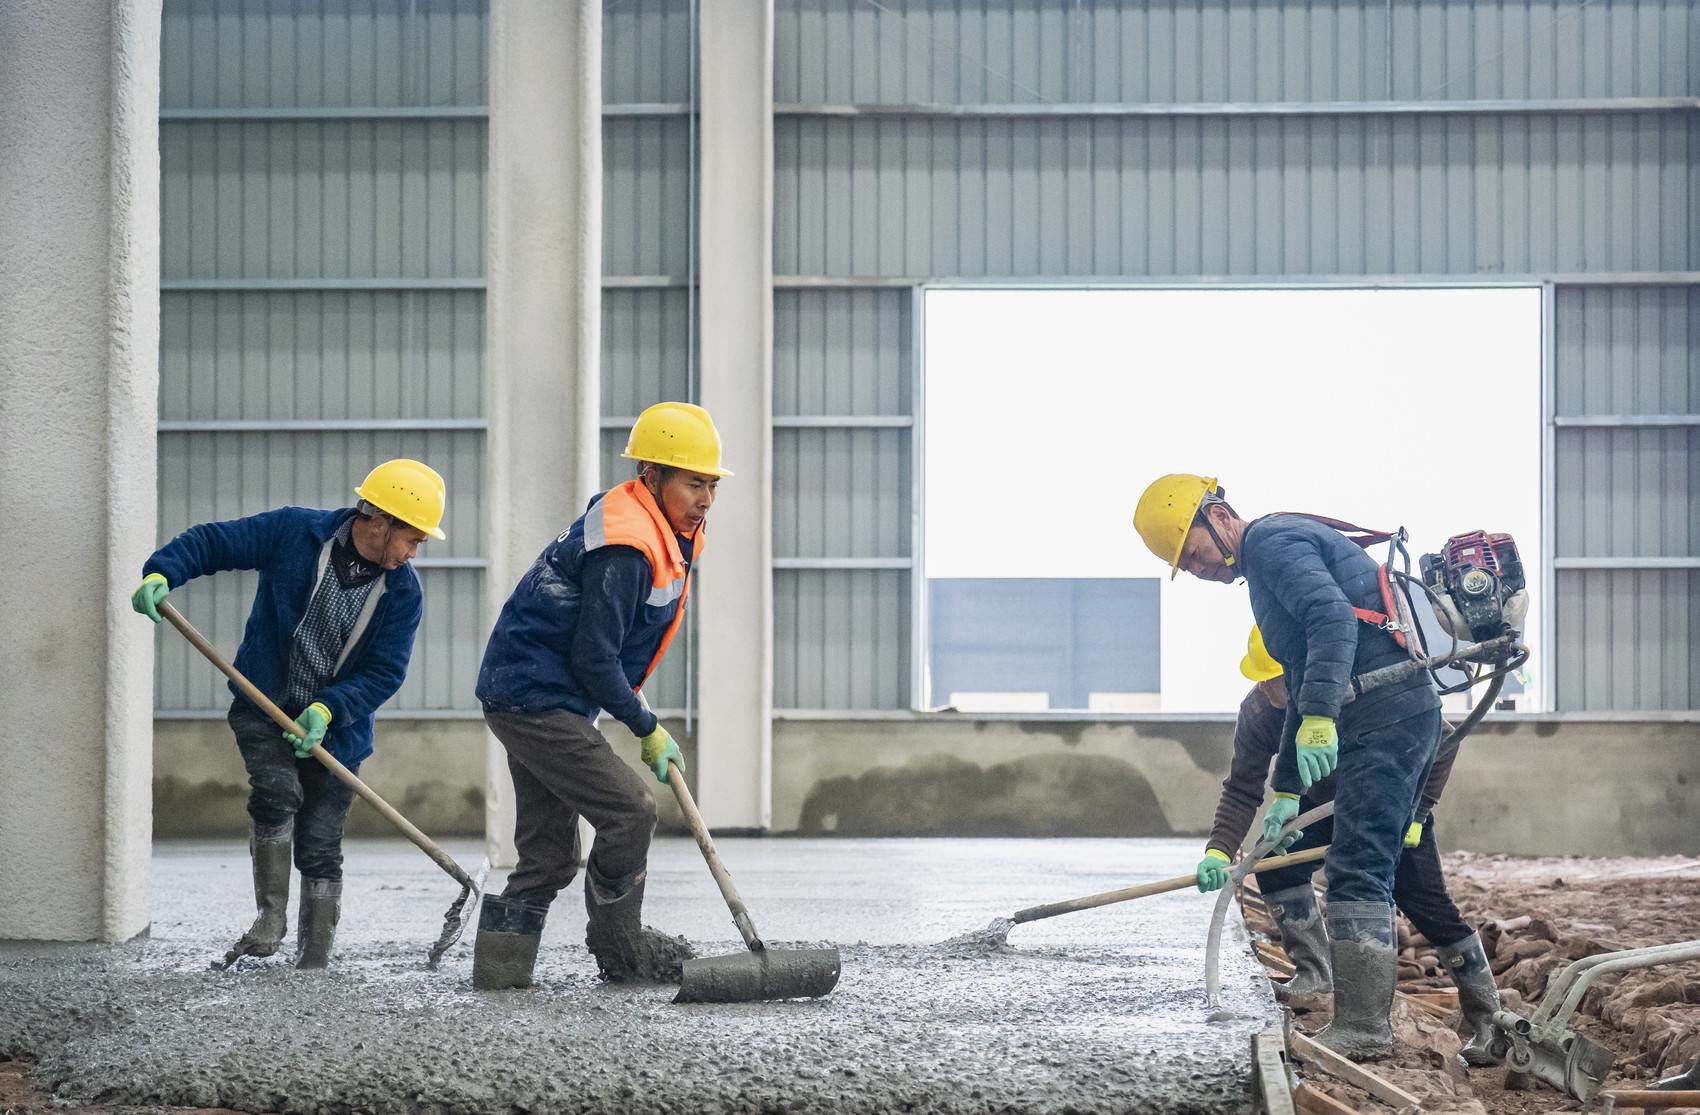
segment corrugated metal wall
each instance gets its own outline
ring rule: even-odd
[[[476,708],[471,694],[483,637],[483,435],[486,5],[473,0],[165,0],[162,47],[162,296],[159,523],[162,541],[195,522],[253,514],[278,505],[346,506],[366,469],[389,456],[417,456],[446,476],[448,542],[427,544],[419,564],[428,602],[408,680],[390,707],[416,714],[457,714]],[[161,716],[214,714],[229,703],[221,679],[175,634],[160,634],[155,704]],[[225,574],[173,594],[185,613],[222,648],[234,650],[254,587],[253,574]]]
[[[912,291],[929,281],[1231,281],[1278,284],[1336,279],[1555,281],[1552,421],[1555,697],[1560,710],[1692,709],[1700,690],[1688,647],[1700,585],[1700,551],[1689,524],[1700,517],[1693,281],[1700,253],[1700,15],[1684,0],[1231,0],[1217,4],[1132,0],[776,0],[776,399],[804,361],[825,352],[832,382],[859,367],[915,369],[906,329],[856,325],[868,299],[883,299],[901,322]],[[776,692],[782,707],[907,707],[909,683],[844,688],[845,677],[883,677],[909,645],[911,616],[895,584],[912,585],[910,571],[780,570]],[[805,477],[842,476],[849,461],[860,486],[884,491],[871,522],[906,513],[914,451],[869,442],[862,452],[822,440],[775,461]],[[788,495],[780,472],[775,536],[816,565],[854,565],[850,542],[795,514],[828,487]],[[1586,399],[1640,425],[1576,427]],[[897,472],[889,482],[869,464],[883,450]]]

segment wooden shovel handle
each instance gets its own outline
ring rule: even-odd
[[[472,879],[448,854],[321,746],[316,743],[309,753],[376,810],[433,860],[438,866],[466,888],[478,889]],[[265,713],[284,731],[299,735],[299,726],[259,689],[221,655],[219,651],[168,602],[162,601],[157,606],[158,613],[167,620],[205,657],[234,683],[249,700]]]
[[[1169,879],[1022,910],[1013,915],[1011,920],[1018,924],[1159,894],[1181,890],[1196,885],[1196,875],[1185,875]],[[1315,861],[1324,857],[1328,849],[1326,845],[1294,853],[1265,859],[1259,862],[1253,870],[1259,872]]]
[[[765,945],[757,933],[747,908],[738,893],[726,868],[717,851],[692,795],[678,766],[669,760],[668,767],[668,782],[714,879],[748,948],[753,952],[765,951]]]

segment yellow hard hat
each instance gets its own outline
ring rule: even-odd
[[[734,473],[722,467],[722,454],[720,437],[708,412],[699,406],[682,402],[662,402],[649,407],[641,413],[632,429],[622,457],[719,477],[731,477]]]
[[[1169,564],[1172,579],[1178,572],[1180,558],[1187,536],[1198,510],[1206,498],[1217,491],[1217,478],[1186,474],[1168,474],[1152,482],[1139,499],[1133,518],[1134,527],[1152,553]]]
[[[428,466],[412,459],[392,459],[373,468],[355,492],[362,499],[394,518],[424,532],[433,539],[442,540],[446,537],[440,527],[445,508],[446,492],[443,477]]]
[[[1261,682],[1281,676],[1284,672],[1282,666],[1271,656],[1266,648],[1260,629],[1254,625],[1248,638],[1247,651],[1240,664],[1240,671],[1244,677],[1253,682]]]

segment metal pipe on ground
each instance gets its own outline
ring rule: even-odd
[[[469,874],[447,853],[320,745],[316,744],[308,753],[389,821],[463,888],[444,916],[444,927],[428,954],[428,967],[436,968],[442,956],[462,935],[478,905],[473,896],[482,894],[482,887],[491,865],[486,858],[475,876]],[[219,652],[170,602],[161,601],[156,608],[208,661],[231,680],[246,697],[286,732],[298,732],[298,725]]]

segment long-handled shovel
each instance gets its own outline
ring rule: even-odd
[[[760,937],[721,860],[677,764],[668,763],[668,781],[749,952],[685,961],[681,986],[674,1002],[742,1002],[825,996],[835,987],[842,969],[838,949],[770,950]]]
[[[321,746],[316,744],[309,754],[357,793],[462,886],[462,892],[446,911],[442,933],[429,952],[428,964],[435,969],[445,951],[460,938],[478,904],[471,897],[480,893],[491,864],[486,859],[475,876],[470,876],[448,854]],[[282,729],[291,733],[299,731],[296,723],[220,654],[169,602],[160,602],[157,610],[201,653]]]
[[[1031,907],[1019,911],[1006,918],[994,919],[985,930],[963,935],[946,943],[952,945],[970,945],[979,950],[1000,948],[1006,944],[1008,934],[1016,925],[1160,894],[1183,890],[1196,885],[1196,875],[1186,875],[1058,902]],[[1260,860],[1249,870],[1259,872],[1315,861],[1325,856],[1329,846],[1324,845],[1302,851]]]

